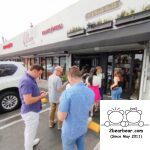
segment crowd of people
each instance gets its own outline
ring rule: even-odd
[[[87,130],[87,124],[89,116],[93,117],[94,113],[99,110],[99,102],[103,97],[103,93],[102,80],[104,79],[104,75],[100,66],[94,67],[89,71],[87,67],[83,67],[81,72],[77,66],[72,66],[66,73],[68,81],[62,84],[61,76],[63,72],[63,68],[60,66],[56,66],[54,69],[53,74],[49,76],[48,81],[48,92],[42,91],[38,88],[36,80],[40,77],[44,69],[39,65],[34,65],[30,67],[30,68],[19,81],[19,89],[20,97],[22,101],[21,111],[21,115],[24,121],[25,125],[24,137],[25,143],[24,141],[25,150],[33,150],[33,146],[38,144],[40,140],[35,138],[39,122],[39,113],[41,109],[41,99],[49,95],[50,108],[49,119],[49,128],[53,128],[57,121],[57,129],[61,130],[61,134],[63,150],[73,150],[75,144],[78,150],[84,150],[84,137]],[[112,92],[112,99],[119,99],[122,91],[121,86],[121,76],[117,70],[114,74],[114,81],[110,88],[111,88]],[[54,117],[57,116],[57,119]]]

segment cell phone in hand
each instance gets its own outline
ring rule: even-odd
[[[45,91],[41,92],[42,93],[40,94],[45,93],[47,96],[48,92],[43,92]]]

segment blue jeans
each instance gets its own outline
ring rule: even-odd
[[[112,100],[119,100],[121,96],[122,91],[122,87],[118,87],[114,89],[111,91]]]
[[[62,136],[62,140],[63,150],[74,150],[74,145],[76,145],[77,149],[78,150],[84,150],[84,135],[80,136],[79,138],[75,139],[69,139],[65,137]]]

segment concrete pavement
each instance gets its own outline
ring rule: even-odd
[[[23,134],[24,130],[24,124],[22,119],[19,113],[21,112],[18,110],[5,114],[2,114],[0,117],[0,150],[24,150],[24,145],[23,147],[24,142],[24,138]],[[62,150],[61,137],[60,139],[61,131],[57,130],[57,128],[50,129],[48,126],[49,110],[48,111],[49,104],[45,104],[43,108],[44,109],[42,113],[40,115],[40,122],[38,130],[37,135],[41,140],[38,146],[33,149],[36,150]],[[100,140],[99,134],[95,133],[92,131],[88,131],[85,137],[85,150],[93,150],[93,149]],[[40,88],[46,91],[47,91],[47,81],[45,80],[40,80],[39,83],[38,82]],[[97,122],[98,124],[100,121],[100,114],[101,113],[97,112],[94,117],[93,120]]]
[[[52,129],[48,127],[48,118],[49,110],[46,108],[40,115],[40,122],[37,135],[41,140],[38,146],[33,149],[36,150],[62,150],[61,138],[60,137],[61,131],[57,130],[57,128],[56,127]],[[15,123],[10,126],[3,129],[0,129],[0,150],[24,150],[23,142],[24,138],[23,136],[24,128],[24,124],[22,120],[18,121],[20,122]],[[99,134],[97,134],[91,131],[88,131],[85,138],[85,150],[92,150],[99,141]],[[95,117],[97,122],[100,119],[96,118],[98,117],[98,113]]]

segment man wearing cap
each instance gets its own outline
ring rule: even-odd
[[[50,110],[49,125],[50,128],[53,128],[55,124],[54,119],[55,121],[55,114],[58,107],[59,101],[60,96],[62,92],[65,88],[66,84],[62,85],[62,82],[60,77],[63,71],[63,68],[61,66],[57,66],[57,68],[56,66],[54,72],[50,77],[49,75],[48,82],[48,90],[49,94]],[[58,120],[57,123],[57,127],[59,131],[61,128],[61,123],[62,125],[61,121]]]

